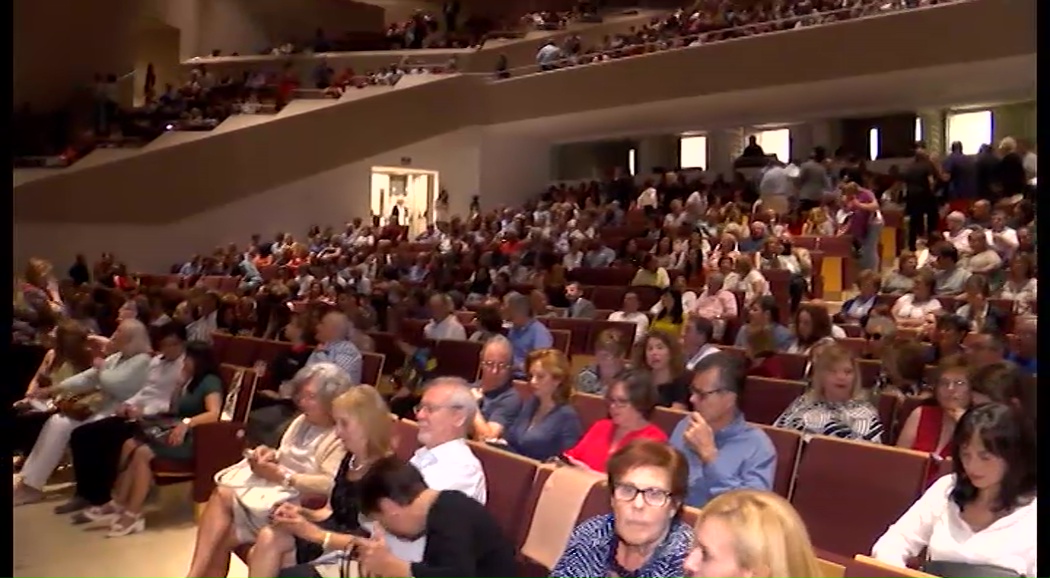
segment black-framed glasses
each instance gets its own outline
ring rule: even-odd
[[[606,403],[611,406],[624,407],[630,405],[631,403],[630,399],[626,398],[606,397]]]
[[[706,400],[709,396],[726,391],[725,388],[717,388],[710,390],[704,391],[695,389],[691,389],[691,393],[697,397],[701,401]]]
[[[869,333],[865,332],[863,337],[867,340],[877,340],[875,341],[881,340],[883,336],[882,335],[881,333]]]
[[[613,496],[616,500],[624,502],[633,502],[639,494],[643,496],[643,501],[648,505],[654,507],[663,507],[671,500],[672,496],[671,492],[658,488],[639,488],[633,485],[624,483],[614,485]]]

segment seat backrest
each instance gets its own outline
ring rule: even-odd
[[[369,352],[361,352],[362,360],[361,383],[374,386],[378,386],[384,368],[385,358],[384,354]]]
[[[823,578],[843,578],[845,570],[844,565],[818,558],[817,562],[820,568],[821,574]]]
[[[405,419],[400,419],[395,422],[395,452],[398,457],[406,461],[409,460],[420,446],[418,439],[419,427],[417,423],[413,421]]]
[[[594,487],[602,481],[601,475],[591,471],[573,467],[559,467],[552,471],[543,484],[534,510],[529,530],[521,548],[522,555],[548,568],[552,568],[563,552],[566,544],[581,515]]]
[[[424,333],[424,329],[428,321],[420,319],[405,318],[400,321],[397,332],[399,337],[408,343],[417,346],[421,346],[422,342],[425,337]]]
[[[937,578],[932,575],[922,572],[890,565],[864,555],[858,555],[853,559],[845,564],[844,578]]]
[[[899,421],[897,408],[900,403],[899,397],[895,393],[883,392],[879,394],[877,401],[877,408],[879,417],[883,424],[885,433],[883,437],[883,443],[893,446],[896,442],[896,434],[899,430],[898,423],[904,423]]]
[[[245,337],[233,337],[226,349],[224,357],[221,361],[235,365],[246,367],[252,367],[257,359],[257,354],[261,340]]]
[[[797,431],[778,428],[769,425],[755,424],[765,432],[771,441],[776,451],[777,461],[772,490],[779,495],[785,498],[789,498],[794,480],[797,466],[803,444],[803,435]]]
[[[651,418],[651,422],[662,430],[669,436],[674,430],[682,419],[688,416],[687,412],[680,410],[662,407],[657,407],[654,412]]]
[[[771,426],[787,407],[805,391],[806,384],[801,381],[787,380],[759,377],[748,377],[740,396],[739,406],[745,417],[752,422]]]
[[[620,321],[610,321],[606,319],[600,319],[592,322],[590,340],[585,353],[592,354],[595,352],[595,344],[598,337],[603,332],[610,329],[616,331],[620,336],[620,342],[626,352],[630,352],[633,345],[638,326],[636,323],[632,323]]]
[[[578,413],[584,432],[597,422],[608,417],[608,407],[604,397],[592,394],[578,393],[574,393],[571,403]]]
[[[550,329],[553,342],[553,348],[562,352],[568,357],[571,353],[570,347],[571,341],[571,332],[566,330]]]
[[[215,355],[215,358],[221,363],[227,362],[225,356],[228,348],[234,337],[226,333],[212,332],[212,349]]]
[[[392,333],[386,332],[370,331],[366,333],[373,339],[375,347],[375,352],[385,355],[385,366],[386,370],[391,372],[402,367],[405,361],[405,356],[402,350],[398,347],[397,342],[398,336]]]
[[[919,498],[924,490],[930,459],[928,454],[887,446],[815,435],[804,447],[797,469],[796,480],[791,500],[808,528],[814,546],[841,555],[869,552],[877,538]]]
[[[480,461],[486,477],[487,493],[486,508],[492,515],[508,537],[516,537],[522,534],[520,526],[522,521],[525,501],[522,497],[527,496],[536,476],[536,471],[540,464],[534,460],[481,443],[469,442],[471,449]],[[515,549],[522,545],[516,542]]]
[[[806,368],[810,361],[807,355],[788,353],[776,353],[775,355],[782,368],[786,379],[799,380],[805,377]]]
[[[546,317],[540,319],[550,330],[561,330],[568,331],[570,335],[569,351],[572,355],[589,353],[587,346],[589,345],[592,328],[592,320],[588,319],[582,319],[558,317]]]
[[[478,373],[481,353],[484,344],[480,342],[455,340],[438,340],[435,345],[434,357],[438,365],[433,374],[445,376],[456,376],[471,382],[475,381],[478,377]]]
[[[698,521],[701,510],[690,506],[686,506],[682,508],[681,517],[682,522],[689,526],[691,528],[695,528]]]

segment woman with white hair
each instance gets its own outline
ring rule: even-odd
[[[333,363],[319,362],[300,370],[290,383],[300,415],[294,419],[285,432],[277,449],[261,445],[247,452],[244,460],[216,475],[217,485],[205,508],[199,524],[194,552],[188,573],[188,577],[225,576],[228,572],[231,552],[239,545],[254,542],[259,531],[270,524],[270,515],[276,506],[287,501],[298,502],[301,496],[329,496],[345,450],[338,437],[332,412],[333,400],[355,385],[348,374]]]
[[[24,464],[14,490],[14,506],[40,501],[44,496],[43,487],[61,460],[74,429],[80,425],[113,415],[116,409],[147,383],[151,346],[147,327],[135,319],[126,319],[120,324],[110,340],[111,356],[96,359],[93,367],[49,387],[39,388],[32,393],[33,398],[40,401],[53,400],[60,411],[48,419]]]

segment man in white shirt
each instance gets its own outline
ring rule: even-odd
[[[54,508],[57,514],[75,513],[88,507],[103,505],[111,499],[111,491],[119,470],[119,460],[123,444],[136,430],[135,420],[141,417],[161,414],[168,411],[175,395],[185,381],[182,373],[187,332],[181,324],[171,322],[156,329],[159,353],[151,359],[147,380],[143,388],[131,397],[119,408],[114,416],[82,425],[73,431],[70,440],[76,483],[76,493],[71,500]],[[91,521],[78,515],[74,519],[74,523],[85,523]]]
[[[784,165],[774,157],[762,174],[759,184],[759,194],[763,209],[772,210],[778,215],[785,215],[789,210],[789,200],[794,191],[794,185]]]
[[[614,321],[632,323],[636,324],[637,328],[635,332],[634,341],[637,343],[643,338],[647,331],[649,326],[649,320],[646,314],[639,311],[640,303],[637,293],[629,292],[625,294],[622,306],[622,310],[611,313],[608,318],[609,321]]]
[[[210,292],[203,295],[200,300],[198,305],[199,309],[197,318],[186,327],[187,336],[188,340],[205,342],[210,344],[213,340],[212,334],[217,331],[218,327],[217,320],[217,313],[219,305],[218,295]]]
[[[421,446],[409,460],[420,472],[428,487],[436,491],[454,490],[459,491],[483,504],[487,498],[487,484],[485,474],[480,462],[469,447],[466,441],[469,426],[474,422],[477,405],[467,381],[454,377],[438,377],[428,384],[417,408],[416,417],[419,425],[418,440]],[[386,532],[387,546],[396,557],[407,562],[420,562],[426,545],[426,539],[422,538],[412,541],[401,540]]]
[[[453,313],[454,304],[450,296],[442,292],[431,296],[428,304],[431,314],[431,319],[424,327],[425,338],[437,340],[467,340],[465,329]]]

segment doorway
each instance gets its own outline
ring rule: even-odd
[[[434,203],[438,186],[439,172],[433,171],[393,167],[374,166],[371,171],[371,210],[373,221],[377,221],[381,226],[393,223],[396,215],[397,224],[407,227],[410,238],[414,238],[425,231],[427,225],[434,222]]]

